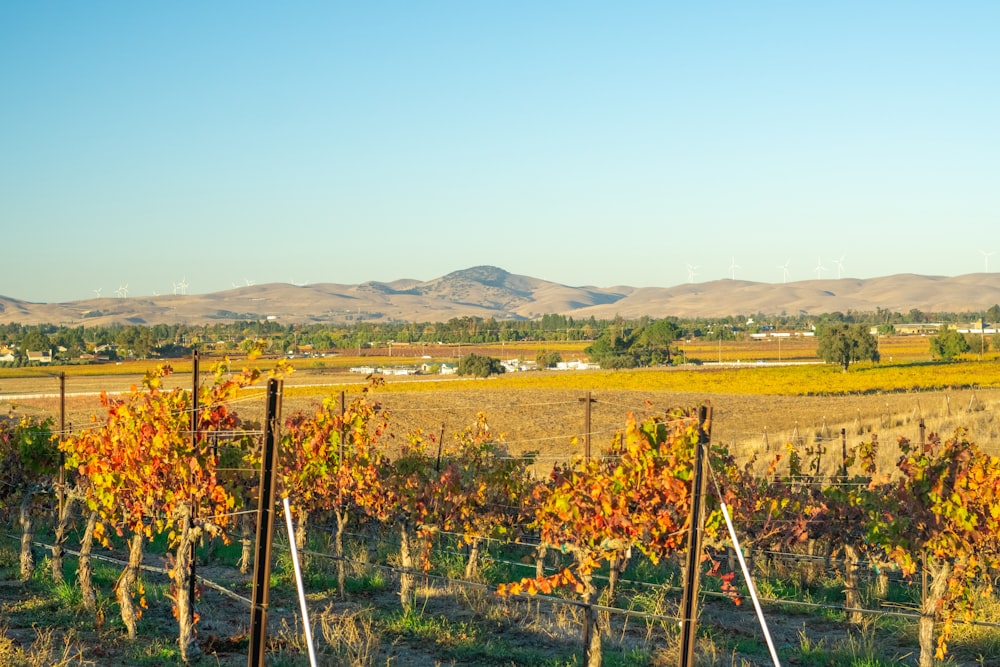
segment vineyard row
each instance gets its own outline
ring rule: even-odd
[[[726,557],[722,510],[738,518],[746,553],[774,551],[839,558],[845,609],[862,609],[862,562],[890,563],[906,578],[925,572],[929,583],[920,601],[921,662],[945,653],[955,622],[972,613],[1000,570],[1000,460],[984,452],[964,429],[942,438],[921,428],[917,442],[899,439],[891,468],[879,457],[881,442],[873,435],[840,453],[789,441],[765,460],[737,460],[724,444],[711,439],[711,410],[669,409],[625,416],[624,424],[597,453],[555,463],[544,478],[535,475],[532,458],[509,456],[507,445],[491,431],[483,414],[457,434],[411,432],[403,442],[387,440],[392,415],[378,401],[378,379],[350,399],[333,394],[311,409],[280,416],[281,380],[269,379],[264,422],[245,420],[236,412],[261,372],[218,370],[212,382],[187,388],[165,388],[166,367],[148,374],[142,387],[118,397],[102,396],[103,415],[94,415],[94,427],[68,435],[53,433],[51,420],[3,423],[2,508],[17,514],[22,530],[22,576],[30,577],[36,518],[47,521],[53,532],[52,575],[61,580],[66,541],[72,532],[81,535],[77,573],[85,608],[93,609],[95,593],[90,577],[93,544],[123,540],[129,553],[115,592],[124,627],[133,638],[144,603],[140,574],[144,550],[161,534],[170,550],[171,597],[179,627],[178,644],[186,661],[196,655],[197,543],[252,533],[245,510],[257,506],[256,539],[244,538],[243,567],[253,562],[251,629],[265,627],[275,498],[291,498],[297,524],[296,547],[302,552],[321,518],[330,520],[338,591],[346,591],[345,537],[348,525],[370,525],[392,546],[403,610],[413,610],[417,578],[434,573],[434,546],[447,536],[467,549],[465,578],[474,579],[491,540],[512,546],[529,541],[535,575],[517,577],[512,570],[492,586],[498,596],[547,595],[564,588],[582,607],[586,664],[599,664],[606,624],[597,613],[602,600],[615,600],[623,578],[662,582],[673,576],[684,585],[679,618],[684,637],[697,623],[697,592],[701,578],[735,601],[750,592]],[[822,466],[824,457],[840,472],[833,478]],[[43,502],[39,489],[50,489],[56,503]],[[557,552],[559,565],[554,571],[545,564]]]

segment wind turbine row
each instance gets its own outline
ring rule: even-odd
[[[781,270],[781,279],[783,283],[787,283],[790,275],[789,270],[790,260],[787,260],[782,264],[776,267]],[[832,260],[836,267],[837,271],[837,279],[842,279],[844,275],[844,266],[845,256],[841,255],[840,258]],[[695,278],[699,275],[697,271],[700,267],[697,265],[687,264],[687,281],[691,283],[695,282]],[[817,279],[822,279],[824,273],[830,270],[828,267],[824,266],[821,257],[817,259],[817,264],[814,269]],[[735,257],[731,257],[731,261],[728,268],[729,278],[735,281],[736,277],[736,271],[743,267],[736,263]]]

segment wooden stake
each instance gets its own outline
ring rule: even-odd
[[[269,588],[274,506],[277,483],[277,435],[280,416],[281,380],[273,378],[268,381],[263,454],[258,505],[257,536],[257,549],[254,565],[253,587],[248,662],[248,667],[263,667],[266,646],[267,610],[269,602]]]
[[[694,667],[697,622],[697,600],[699,584],[702,547],[702,537],[701,528],[705,491],[704,479],[705,473],[705,454],[710,441],[711,411],[709,407],[703,406],[698,409],[699,437],[695,453],[693,465],[692,494],[686,562],[686,578],[682,596],[681,627],[680,667]]]

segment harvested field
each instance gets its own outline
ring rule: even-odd
[[[899,436],[918,439],[921,418],[929,432],[948,434],[961,425],[969,428],[974,438],[990,451],[1000,452],[1000,430],[994,418],[1000,403],[1000,389],[988,388],[818,396],[798,396],[621,389],[608,388],[610,371],[591,376],[595,386],[606,387],[591,391],[591,447],[595,455],[624,423],[629,411],[641,415],[659,413],[674,407],[692,408],[707,402],[712,406],[712,437],[743,458],[757,454],[763,462],[791,441],[803,444],[823,442],[840,447],[842,428],[849,447],[876,433],[882,443],[894,443]],[[513,378],[470,379],[392,378],[376,395],[390,415],[391,435],[400,439],[417,430],[436,436],[444,430],[446,440],[474,422],[477,413],[484,412],[492,429],[505,441],[511,454],[537,453],[536,472],[551,467],[551,463],[584,454],[585,389],[507,388]],[[345,391],[348,400],[365,386],[363,375],[307,369],[298,371],[285,380],[282,411],[285,415],[317,405],[323,397]],[[67,378],[66,420],[69,428],[76,429],[88,426],[92,414],[102,414],[98,393],[124,391],[142,379],[138,376],[83,376]],[[6,378],[0,381],[0,409],[39,416],[57,416],[59,411],[58,383],[50,376],[25,378]],[[249,420],[263,417],[263,390],[250,390],[237,408]],[[190,374],[177,374],[167,379],[179,386],[190,386]],[[587,386],[577,376],[573,384]]]

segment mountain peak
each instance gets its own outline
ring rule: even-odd
[[[500,288],[512,274],[503,269],[495,266],[487,265],[481,265],[451,272],[441,279],[446,281],[457,280],[466,280]]]

